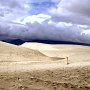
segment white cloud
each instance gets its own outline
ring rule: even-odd
[[[25,17],[23,21],[22,19],[21,23],[25,24],[26,23],[32,23],[36,22],[41,23],[45,21],[46,20],[50,19],[51,17],[51,16],[43,14],[37,14],[39,15],[34,15]]]
[[[83,30],[81,34],[81,35],[85,35],[90,36],[90,29],[88,30]]]
[[[5,0],[0,0],[0,12],[1,10],[0,15],[0,19],[2,20],[6,20],[11,21],[16,20],[20,18],[22,18],[26,15],[28,14],[28,9],[29,11],[30,7],[27,1],[28,0],[7,0],[9,1]]]

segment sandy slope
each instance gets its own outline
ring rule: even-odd
[[[90,57],[89,55],[90,51],[89,47],[79,46],[61,45],[52,45],[33,43],[27,45],[27,42],[26,45],[21,45],[24,47],[18,46],[17,46],[1,42],[0,43],[0,83],[0,90],[90,90]],[[53,60],[56,58],[50,58],[44,55],[45,54],[49,56],[52,57],[64,57],[69,56],[70,62],[71,63],[67,65],[66,63],[66,59],[59,59]],[[28,46],[30,47],[26,48],[24,48]],[[42,53],[40,53],[41,51]],[[44,54],[42,54],[43,52]],[[33,49],[35,50],[32,50]],[[40,51],[37,51],[38,50]],[[78,58],[75,58],[76,57]],[[61,62],[62,61],[64,62]]]
[[[61,53],[67,55],[69,58],[71,63],[74,62],[90,62],[90,46],[86,46],[74,45],[54,45],[52,46],[58,49],[59,49],[59,53]]]
[[[66,57],[64,58],[68,57],[69,58],[69,62],[71,63],[86,62],[90,62],[90,47],[88,46],[74,45],[58,45],[52,44],[54,45],[49,44],[35,43],[25,43],[21,46],[29,48],[36,50],[38,50],[48,56],[53,57],[53,56],[56,57]]]
[[[57,53],[53,53],[55,52],[59,52],[59,50],[58,49],[53,47],[52,45],[40,43],[25,43],[21,45],[21,46],[32,49],[37,50],[51,57],[53,56],[54,57],[58,56],[55,54],[59,54]]]
[[[30,49],[29,49],[22,47],[21,47],[14,45],[2,42],[0,42],[0,61],[8,61],[6,62],[11,61],[23,61],[30,60],[28,61],[33,60],[43,60],[43,59],[47,60],[48,58],[48,57],[38,51]]]

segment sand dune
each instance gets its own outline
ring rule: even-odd
[[[36,43],[26,43],[20,46],[17,46],[10,44],[2,42],[0,42],[0,90],[90,90],[90,51],[90,47],[85,46],[69,45],[55,45]],[[66,62],[66,59],[61,59],[62,57],[66,57],[68,56],[69,58],[69,62],[70,62],[67,66]],[[56,61],[55,59],[56,57]]]
[[[48,56],[53,57],[58,57],[58,54],[60,56],[61,55],[61,57],[65,57],[65,56],[60,54],[61,53],[58,53],[59,51],[60,50],[56,48],[49,44],[37,43],[25,43],[21,45],[21,46],[32,49],[37,50]]]
[[[69,57],[70,62],[72,63],[85,62],[90,62],[90,46],[86,46],[76,45],[54,45],[52,46],[58,49],[59,49],[59,53],[63,54],[64,56],[64,54]]]
[[[39,43],[35,43],[29,42],[31,43],[25,42],[27,43],[22,44],[22,46],[36,50],[41,50],[48,51],[46,50],[50,51],[48,50],[52,51],[51,50],[55,51],[59,49],[53,47],[53,46],[49,44]]]
[[[48,44],[36,43],[26,43],[20,46],[22,46],[28,48],[35,49],[33,50],[38,50],[44,54],[51,57],[59,57],[64,58],[68,57],[70,62],[70,63],[85,62],[90,62],[90,47],[88,46],[74,45],[57,45],[53,44],[52,46],[52,44]]]
[[[24,61],[29,60],[27,61],[33,60],[31,61],[36,60],[44,60],[42,59],[48,60],[49,58],[43,54],[36,50],[29,49],[22,47],[10,44],[2,42],[0,42],[0,61]]]

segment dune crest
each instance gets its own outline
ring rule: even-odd
[[[27,42],[23,44],[20,46],[24,46],[23,47],[35,50],[37,50],[46,55],[50,57],[58,57],[59,56],[61,58],[65,58],[65,56],[68,56],[64,54],[63,56],[61,53],[58,53],[59,51],[60,50],[55,47],[52,46],[54,45],[40,43],[34,43],[36,42],[32,43],[34,42],[27,43]]]

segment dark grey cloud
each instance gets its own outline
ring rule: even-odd
[[[0,3],[0,5],[11,8],[22,8],[21,2],[20,4],[17,0],[8,0],[8,3],[7,0],[1,0]]]
[[[56,22],[61,22],[59,21],[64,22],[76,24],[86,25],[90,25],[90,18],[86,18],[79,16],[75,16],[74,14],[72,15],[67,16],[59,15],[53,15],[51,18],[52,20]]]
[[[90,8],[89,3],[90,5],[90,0],[82,0],[84,1],[78,0],[67,0],[69,1],[65,0],[62,0],[57,6],[57,8],[52,8],[52,10],[50,10],[51,16],[52,14],[52,19],[59,22],[61,21],[74,23],[75,24],[83,24],[90,25]]]
[[[90,5],[90,0],[83,0],[81,3],[81,0],[76,0],[72,2],[71,2],[70,6],[66,7],[67,9],[75,14],[78,14],[83,16],[87,18],[88,16],[90,19],[90,10],[89,3]]]
[[[89,43],[90,45],[90,35],[88,35],[82,32],[86,30],[84,29],[83,29],[77,25],[68,25],[68,23],[67,23],[64,25],[60,24],[62,25],[58,24],[60,25],[49,24],[45,22],[41,23],[43,24],[35,23],[28,23],[25,25],[13,23],[4,23],[3,25],[3,22],[0,22],[0,39],[3,40],[10,39],[14,39],[29,40],[33,40],[37,39],[44,40],[49,40],[64,41],[72,41],[76,42]],[[6,24],[5,27],[4,26],[3,28],[4,24]],[[87,28],[86,29],[87,31]]]

